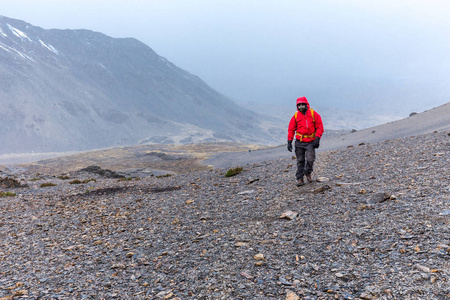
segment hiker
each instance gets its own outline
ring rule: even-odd
[[[292,145],[294,134],[296,139],[295,144],[295,151],[297,162],[297,169],[296,173],[297,185],[301,186],[305,184],[303,178],[305,174],[308,182],[312,183],[312,178],[313,166],[315,158],[315,149],[320,147],[320,139],[324,131],[322,120],[319,114],[312,109],[310,107],[306,97],[301,97],[297,99],[297,111],[291,119],[288,128],[288,142],[287,147],[288,151],[292,152]]]

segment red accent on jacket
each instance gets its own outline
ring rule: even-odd
[[[314,122],[312,116],[310,107],[306,97],[301,97],[297,99],[297,103],[306,103],[308,108],[305,114],[298,112],[297,115],[297,119],[295,119],[295,114],[291,119],[289,123],[288,130],[288,139],[289,141],[293,140],[296,132],[302,135],[310,135],[315,133],[315,137],[311,138],[306,137],[301,141],[305,142],[309,142],[313,141],[317,137],[321,137],[324,131],[323,124],[321,117],[315,110],[314,113]]]

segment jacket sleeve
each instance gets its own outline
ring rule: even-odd
[[[292,141],[294,137],[296,129],[297,129],[297,123],[295,119],[295,114],[291,119],[288,126],[288,135],[287,137],[288,141]]]
[[[321,138],[324,132],[323,122],[322,121],[321,116],[317,113],[315,113],[315,133],[316,137],[317,137]]]

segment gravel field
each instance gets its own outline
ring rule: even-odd
[[[242,165],[243,171],[234,177],[224,177],[228,168],[165,177],[123,178],[106,178],[113,173],[74,172],[61,178],[38,174],[33,177],[17,174],[15,179],[27,187],[12,187],[8,175],[3,172],[0,205],[0,299],[313,299],[450,299],[450,131],[442,131],[376,143],[355,145],[339,150],[320,152],[316,162],[313,183],[297,188],[295,178],[295,161],[289,157]],[[44,183],[55,186],[40,187]]]

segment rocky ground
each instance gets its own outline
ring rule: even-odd
[[[444,131],[426,135],[357,146],[318,154],[313,183],[298,188],[294,182],[295,160],[281,159],[243,166],[243,171],[234,177],[225,177],[226,168],[164,177],[114,178],[114,172],[72,172],[59,177],[40,174],[32,176],[17,174],[15,180],[25,186],[12,188],[11,174],[3,173],[0,204],[0,299],[330,299],[450,299],[450,132]]]

